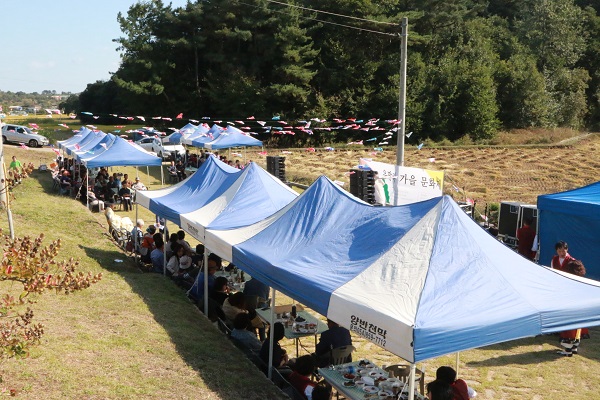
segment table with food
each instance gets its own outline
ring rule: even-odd
[[[381,368],[367,360],[363,360],[319,369],[318,372],[321,377],[340,393],[349,399],[355,400],[372,399],[391,400],[404,399],[408,399],[409,389],[409,383],[395,377],[390,377],[388,373]],[[426,398],[415,389],[415,399],[425,400]]]
[[[300,304],[292,305],[285,305],[275,306],[274,311],[274,322],[281,322],[285,328],[284,338],[293,339],[296,341],[296,357],[299,353],[299,339],[303,337],[315,336],[315,347],[317,342],[317,335],[328,329],[326,324],[308,312]],[[256,309],[257,314],[265,323],[269,324],[271,316],[271,309],[267,307]],[[295,318],[293,315],[295,311]]]

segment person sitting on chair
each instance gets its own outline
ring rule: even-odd
[[[436,374],[436,380],[442,381],[450,385],[452,389],[453,393],[453,400],[467,400],[473,398],[477,396],[477,392],[468,386],[464,380],[460,379],[456,379],[456,371],[452,368],[448,366],[442,366],[437,369]]]
[[[137,177],[136,176],[134,186],[133,184],[132,189],[136,190],[143,190],[141,191],[147,190],[146,186],[141,182],[139,177]]]
[[[220,276],[215,279],[213,290],[209,291],[209,297],[213,299],[217,302],[222,306],[229,296],[229,290],[228,281],[226,277]],[[235,323],[235,318],[234,321]]]
[[[252,325],[251,320],[249,314],[243,313],[239,313],[235,318],[233,322],[233,326],[234,328],[231,333],[231,338],[238,341],[245,346],[245,347],[257,352],[261,350],[262,344],[257,338],[255,333],[252,332]]]
[[[154,239],[155,249],[152,251],[150,256],[153,268],[152,272],[160,273],[164,273],[164,241],[159,233],[154,235]]]
[[[437,379],[427,384],[427,398],[430,400],[451,400],[455,399],[453,390],[451,385],[446,382],[442,380]]]
[[[311,380],[311,376],[315,370],[315,363],[313,358],[309,355],[305,355],[296,359],[294,366],[294,371],[289,375],[288,380],[297,391],[302,394],[305,399],[312,400],[312,394],[317,383]]]
[[[319,342],[316,346],[314,356],[315,356],[319,367],[325,367],[331,364],[331,350],[340,347],[352,345],[352,339],[349,330],[340,326],[328,318],[327,323],[329,329],[321,333]],[[349,355],[345,362],[352,362],[351,355]]]
[[[121,188],[117,194],[121,197],[123,206],[124,206],[124,210],[127,211],[132,210],[132,203],[131,198],[132,194],[129,183],[127,181],[123,182]]]
[[[284,338],[285,334],[285,329],[284,325],[280,322],[276,322],[273,327],[269,332],[269,335],[273,334],[273,365],[277,368],[281,368],[286,366],[289,362],[289,358],[285,350],[280,346],[279,341]],[[269,360],[270,340],[268,336],[262,346],[260,350],[260,357],[268,366]]]

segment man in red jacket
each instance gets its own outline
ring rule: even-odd
[[[535,231],[531,226],[533,222],[531,218],[525,218],[524,221],[523,226],[517,230],[516,234],[518,241],[518,253],[530,260],[533,261],[535,257],[535,252],[532,251],[533,243],[536,235]]]

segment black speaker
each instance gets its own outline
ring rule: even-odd
[[[352,169],[350,172],[350,193],[364,201],[371,204],[375,204],[375,192],[374,183],[375,185],[374,171],[369,170]]]
[[[277,156],[267,156],[267,171],[284,182],[286,182],[285,171],[285,157]]]

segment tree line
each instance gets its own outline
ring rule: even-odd
[[[533,127],[597,128],[600,122],[599,86],[600,19],[597,14],[600,4],[598,0],[486,0],[352,0],[333,0],[325,2],[314,0],[219,0],[188,2],[185,7],[175,7],[153,0],[132,5],[126,13],[117,16],[123,36],[114,39],[122,56],[122,63],[110,80],[89,84],[85,91],[62,104],[68,111],[87,111],[136,115],[166,115],[213,116],[221,119],[279,115],[288,119],[354,117],[367,119],[372,117],[393,118],[397,115],[400,54],[400,21],[403,16],[409,19],[406,124],[407,131],[416,131],[422,137],[455,140],[467,135],[474,140],[490,139],[498,130]]]

